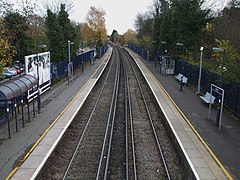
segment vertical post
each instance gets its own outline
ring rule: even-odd
[[[222,66],[221,64],[222,68],[221,67],[222,71],[222,88],[224,88],[224,80],[225,76],[224,78],[225,65],[226,53],[225,48],[223,51],[223,55]]]
[[[70,63],[71,62],[70,57],[70,41],[68,39],[68,62]]]
[[[180,87],[180,91],[182,91],[183,81],[183,75],[181,75]]]
[[[221,106],[221,101],[219,98],[218,103],[217,111],[216,122],[216,126],[219,127],[220,118]]]
[[[165,48],[164,47],[163,55],[167,55],[167,42],[163,41],[161,41],[161,44],[163,44]]]
[[[200,50],[201,51],[200,54],[200,61],[199,74],[198,84],[198,88],[196,94],[199,94],[200,93],[201,85],[201,79],[202,67],[202,63],[203,51],[203,47],[201,47]]]
[[[148,62],[150,62],[149,53],[149,51],[147,51],[147,58]]]
[[[221,48],[215,47],[213,47],[212,50],[215,51],[222,52],[223,53],[223,57],[221,65],[222,75],[222,88],[225,88],[223,87],[224,85],[224,73],[226,70],[225,66],[226,54],[226,50]]]
[[[26,97],[27,103],[28,117],[28,122],[30,122],[30,108],[29,101],[28,97]]]
[[[18,62],[20,73],[20,77],[22,74],[20,64],[20,47],[18,47]]]
[[[38,51],[38,47],[36,48],[37,62],[37,76],[38,76],[37,80],[38,80],[37,84],[38,92],[38,97],[37,95],[38,99],[38,114],[40,114],[41,105],[40,90],[40,84],[39,69],[39,60]],[[34,105],[34,96],[33,98],[33,107]],[[35,111],[33,108],[34,112],[34,118],[35,116]]]
[[[181,46],[182,48],[182,57],[183,55],[182,60],[182,65],[181,69],[182,67],[181,71],[182,77],[181,75],[180,86],[180,91],[182,91],[183,82],[183,78],[184,66],[184,44],[180,43],[176,43],[177,46]]]
[[[14,101],[13,100],[14,104],[14,108],[15,118],[16,128],[16,132],[18,132],[18,123],[17,114],[17,110],[16,97]]]
[[[34,98],[35,100],[34,96],[32,101],[33,107],[33,117],[35,117],[35,102]]]
[[[73,75],[73,71],[72,70],[73,66],[71,66],[71,55],[70,51],[71,53],[70,48],[71,50],[70,45],[74,44],[72,41],[71,43],[68,39],[68,85],[70,81],[71,78],[72,80]]]
[[[40,83],[39,68],[40,63],[39,62],[38,48],[46,48],[46,45],[40,45],[36,47],[37,62],[37,73],[38,79],[37,77],[38,81],[37,87],[38,89],[38,114],[40,114],[41,106],[41,95],[40,97],[41,94]]]
[[[22,115],[22,122],[23,128],[25,126],[24,121],[24,112],[23,99],[23,94],[21,97],[21,101]]]
[[[222,122],[222,118],[223,108],[224,94],[224,89],[222,93],[221,106],[220,116],[219,125],[219,130],[220,132]]]
[[[210,96],[210,100],[208,114],[208,119],[210,119],[211,111],[211,103],[212,105],[211,101],[211,97]],[[210,93],[212,96],[212,85],[211,83],[211,88]]]
[[[83,60],[81,64],[82,64],[82,72],[84,72],[84,67]]]
[[[6,106],[6,115],[8,127],[8,133],[10,139],[11,137],[11,132],[10,125],[9,112],[9,108],[8,101],[5,102]]]

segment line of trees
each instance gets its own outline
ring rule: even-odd
[[[29,0],[25,0],[18,4],[18,9],[14,9],[14,4],[7,2],[4,0],[0,0],[0,73],[4,67],[12,64],[14,60],[19,60],[24,64],[24,56],[27,55],[36,53],[36,46],[46,43],[47,47],[45,50],[51,51],[51,62],[58,62],[67,59],[68,55],[68,51],[67,44],[68,40],[75,43],[71,47],[72,56],[76,56],[77,49],[81,46],[82,42],[86,42],[88,45],[94,41],[94,46],[101,46],[106,39],[105,11],[94,7],[91,7],[86,17],[86,22],[80,23],[69,20],[69,13],[75,5],[72,2],[65,0],[66,4],[61,1],[53,3],[51,6],[46,0],[44,9],[40,9],[37,5]],[[38,15],[42,13],[43,15]]]
[[[227,70],[225,73],[225,79],[229,82],[240,82],[240,53],[239,49],[240,35],[239,31],[240,25],[239,15],[240,15],[240,0],[231,0],[225,8],[216,13],[207,8],[204,0],[154,0],[151,8],[148,12],[140,13],[136,16],[135,25],[135,34],[129,29],[124,35],[124,41],[127,42],[132,41],[141,47],[146,48],[153,51],[152,58],[158,49],[162,54],[167,45],[161,42],[167,42],[168,55],[182,56],[182,47],[176,46],[176,43],[180,43],[184,45],[184,59],[194,64],[199,64],[200,47],[204,46],[204,68],[206,68],[221,75],[221,68],[219,68],[223,60],[223,55],[214,53],[213,54],[212,47],[218,47],[226,50],[226,56],[225,65]]]

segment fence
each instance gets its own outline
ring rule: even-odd
[[[57,79],[67,75],[68,71],[68,60],[66,60],[56,63],[52,63],[51,66],[51,78],[52,82],[56,81]],[[89,62],[92,60],[94,52],[94,50],[92,49],[77,56],[72,58],[71,60],[73,63],[73,69],[74,71],[84,64],[84,63]],[[108,48],[108,44],[105,44],[103,47],[97,50],[97,58],[101,58],[104,55]]]
[[[240,117],[240,83],[234,83],[232,84],[227,83],[223,84],[223,85],[225,93],[224,97],[224,107],[233,113],[237,116]],[[176,60],[175,65],[175,74],[181,73],[188,78],[188,82],[196,87],[197,87],[198,83],[199,73],[199,67],[188,63],[182,59],[183,60]],[[211,84],[215,84],[219,86],[223,86],[222,85],[221,77],[207,70],[203,69],[202,68],[201,85],[201,91],[205,92],[209,92],[210,90]],[[149,51],[143,49],[135,46],[133,44],[129,44],[128,47],[144,59],[149,61]]]
[[[225,92],[224,99],[224,107],[226,108],[233,113],[238,116],[240,116],[240,96],[239,98],[240,92],[240,84],[238,83],[231,83],[233,84],[227,83],[223,83],[223,88]],[[188,77],[188,82],[196,87],[197,87],[198,83],[199,71],[199,67],[195,66],[184,61],[182,64],[182,60],[176,60],[175,66],[175,73],[178,74],[179,72],[184,74],[184,76]],[[209,92],[210,90],[211,84],[215,84],[221,87],[222,85],[221,77],[220,77],[214,73],[204,69],[202,69],[201,86],[201,90],[204,92]]]
[[[57,63],[52,63],[50,68],[51,80],[52,82],[56,81],[60,78],[66,76],[67,76],[68,70],[68,60],[64,60]],[[79,67],[85,63],[92,61],[92,59],[94,55],[94,50],[91,50],[72,58],[71,60],[73,63],[73,69],[74,71],[79,68]],[[97,54],[96,58],[100,58],[104,55],[108,48],[109,47],[107,43],[103,47],[97,50]],[[6,120],[5,116],[6,116],[5,108],[6,107],[2,106],[0,108],[0,125]],[[15,108],[11,106],[9,111],[13,113],[13,108]]]

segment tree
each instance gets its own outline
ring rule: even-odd
[[[10,49],[8,42],[8,38],[5,36],[6,34],[7,29],[6,28],[4,22],[2,18],[0,18],[0,71],[1,73],[3,69],[6,65],[10,65],[12,61],[12,56],[17,52],[15,51],[13,50],[15,49]]]
[[[91,39],[86,40],[89,41],[99,41],[99,43],[97,43],[101,46],[106,39],[107,35],[107,32],[105,22],[105,18],[106,12],[104,10],[95,8],[93,5],[88,12],[87,15],[86,19],[88,27],[91,29],[92,29],[91,33]]]
[[[239,8],[240,2],[236,3],[238,2],[232,1],[229,6],[224,8],[224,9],[215,20],[215,25],[214,34],[215,38],[219,39],[223,39],[230,40],[235,47],[235,48],[239,48],[240,35],[239,31],[240,27],[240,19],[239,21],[240,13],[240,6]]]
[[[161,38],[161,26],[162,20],[164,16],[167,12],[169,9],[169,5],[168,1],[164,0],[154,0],[153,7],[154,11],[153,13],[154,17],[153,32],[153,39],[155,47],[155,49],[161,49],[161,41],[167,41],[163,38],[162,40]]]
[[[80,25],[81,32],[83,39],[83,41],[90,42],[92,39],[93,35],[95,32],[94,33],[93,29],[90,28],[87,23],[83,23],[81,24]]]
[[[152,47],[153,35],[153,18],[149,12],[145,12],[147,13],[141,14],[142,13],[137,14],[135,22],[135,27],[138,39],[139,39],[140,46],[148,48]]]
[[[218,52],[214,53],[215,58],[216,56],[216,60],[215,62],[211,64],[212,69],[214,69],[214,73],[215,72],[221,76],[222,70],[222,69],[218,67],[221,67],[222,63],[222,61],[224,61],[224,65],[226,68],[225,75],[224,75],[227,82],[234,83],[239,83],[240,81],[240,70],[239,72],[240,66],[240,53],[236,51],[234,47],[229,40],[221,40],[215,39],[216,43],[217,47],[218,47],[225,50],[226,55],[226,59],[222,59],[224,58],[224,54]]]
[[[11,7],[14,5],[8,2],[5,1],[7,0],[0,0],[0,15],[3,16],[7,13],[10,12],[12,12],[13,8]]]
[[[65,9],[65,4],[61,4],[60,6],[60,10],[58,14],[58,22],[61,27],[63,35],[63,41],[65,44],[64,53],[66,60],[68,56],[68,51],[67,44],[68,40],[75,43],[74,44],[74,45],[70,47],[73,47],[73,50],[71,50],[71,55],[74,55],[75,51],[76,52],[80,42],[79,38],[78,38],[79,36],[76,30],[78,30],[73,27],[77,25],[74,25],[72,24],[69,18],[69,14],[68,13]]]
[[[50,10],[48,8],[47,13],[46,22],[45,22],[47,29],[46,27],[46,32],[49,43],[49,49],[51,53],[51,58],[52,62],[57,62],[63,60],[64,60],[65,55],[64,52],[64,47],[66,47],[66,46],[67,42],[64,42],[63,31],[62,33],[62,28],[59,24],[57,18],[57,14],[55,14]]]
[[[126,43],[132,43],[136,45],[140,44],[138,42],[137,36],[135,31],[131,29],[128,29],[127,32],[126,31],[123,35],[125,44]]]
[[[201,9],[202,1],[198,0],[172,0],[170,6],[169,10],[163,18],[161,25],[160,39],[167,39],[168,43],[171,49],[175,49],[176,42],[180,42],[184,44],[185,48],[187,48],[189,52],[193,52],[193,58],[196,60],[198,57],[198,53],[202,38],[203,38],[203,29],[206,25],[209,20],[208,15],[210,11]]]
[[[58,13],[60,11],[61,5],[62,4],[66,5],[65,6],[66,13],[67,11],[69,15],[72,11],[73,13],[74,3],[70,0],[54,0],[50,1],[46,0],[41,1],[43,2],[43,5],[45,9],[49,9],[54,13]]]
[[[8,30],[7,33],[8,41],[10,45],[15,47],[18,51],[18,54],[20,51],[22,62],[23,62],[23,56],[29,53],[32,53],[34,49],[34,42],[33,40],[27,33],[29,29],[29,25],[26,17],[17,12],[9,12],[5,15],[4,20],[4,22]]]

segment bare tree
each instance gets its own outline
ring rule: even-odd
[[[0,0],[0,14],[1,16],[6,14],[7,13],[12,11],[14,9],[12,8],[14,4],[6,2],[6,0]]]
[[[73,2],[70,0],[54,0],[50,2],[47,0],[43,0],[42,2],[44,9],[52,9],[50,10],[54,13],[58,13],[60,10],[60,6],[61,4],[65,4],[65,7],[66,13],[67,11],[69,15],[70,14],[74,12],[74,6],[75,6],[74,2]]]

